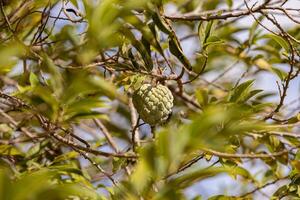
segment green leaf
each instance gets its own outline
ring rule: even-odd
[[[157,8],[156,11],[152,13],[152,17],[153,21],[158,28],[165,33],[169,35],[169,34],[173,33],[172,32],[167,24],[161,16]]]
[[[204,72],[204,69],[205,71],[207,65],[208,57],[204,52],[200,53],[197,53],[196,56],[197,56],[196,59],[196,63],[193,67],[193,71],[197,73],[197,74],[200,73]]]
[[[133,90],[136,90],[141,87],[143,83],[146,78],[146,76],[139,75],[135,75],[130,77],[130,81],[131,81],[129,86],[133,88]]]
[[[288,192],[289,188],[289,185],[284,185],[280,187],[274,192],[271,199],[275,199],[274,200],[278,198],[276,197],[281,197],[285,196]]]
[[[48,200],[56,200],[65,199],[70,196],[77,196],[81,199],[87,198],[88,199],[95,200],[99,199],[97,193],[91,188],[87,186],[72,183],[68,184],[58,184],[52,181],[55,177],[60,177],[59,171],[46,169],[42,169],[33,173],[25,173],[20,179],[13,183],[13,188],[11,191],[11,195],[13,200],[36,199],[43,199],[46,195]],[[30,188],[30,192],[28,192],[28,188]]]
[[[181,47],[179,42],[178,42],[177,38],[173,37],[169,37],[169,49],[172,54],[177,57],[179,61],[183,64],[186,69],[191,70],[192,70],[192,66],[188,59],[187,58],[184,54]]]
[[[243,200],[243,198],[234,197],[230,196],[221,195],[218,195],[211,197],[207,200]]]
[[[273,67],[272,66],[271,71],[277,75],[280,79],[280,80],[284,80],[286,78],[287,74],[286,72],[280,69]]]
[[[34,87],[31,92],[31,94],[29,90],[28,95],[33,101],[31,102],[35,105],[40,105],[44,103],[48,106],[49,110],[47,110],[47,114],[48,114],[50,118],[54,119],[56,118],[58,113],[59,105],[58,99],[56,99],[54,94],[53,93],[48,87],[39,85],[39,86]]]
[[[130,61],[132,64],[135,70],[139,70],[140,68],[140,66],[136,60],[136,58],[132,52],[132,49],[130,49],[132,48],[128,49],[127,54],[130,59]]]
[[[199,181],[216,175],[220,173],[228,173],[232,175],[245,175],[245,171],[244,170],[241,174],[239,170],[237,171],[234,170],[239,168],[220,167],[213,167],[215,168],[210,168],[187,173],[171,180],[170,183],[170,184],[175,185],[180,188],[185,188],[193,184],[194,183]],[[249,174],[248,172],[247,176]]]
[[[96,115],[94,114],[99,114],[99,112],[92,111],[94,110],[92,109],[101,108],[108,108],[108,104],[103,102],[103,101],[98,98],[86,98],[84,99],[80,99],[68,105],[65,109],[64,116],[64,120],[67,120],[74,119],[75,116],[83,116],[83,114],[86,118],[89,114],[92,116]]]
[[[254,80],[250,80],[248,81],[247,81],[239,85],[233,90],[231,96],[230,94],[230,98],[229,101],[234,102],[238,102],[244,100],[244,98],[247,94],[248,96],[248,92],[254,83]]]
[[[265,70],[270,70],[272,67],[272,65],[267,61],[263,58],[257,58],[259,59],[255,59],[254,64],[259,68]]]
[[[72,159],[77,158],[79,154],[78,153],[74,151],[71,151],[60,155],[56,157],[55,158],[53,162],[54,163],[58,163],[64,161],[68,161]]]
[[[13,188],[14,188],[11,182],[9,175],[9,170],[6,168],[4,168],[0,167],[0,199],[5,200],[12,200],[13,193]]]
[[[78,8],[78,4],[77,0],[70,0],[72,4]]]
[[[29,78],[29,79],[31,86],[35,86],[39,85],[39,79],[38,78],[35,74],[31,72]]]
[[[99,76],[92,76],[90,77],[91,85],[93,85],[97,90],[95,91],[98,91],[105,95],[106,96],[112,99],[116,98],[123,102],[127,100],[125,98],[122,94],[118,93],[117,89],[113,83],[106,80],[103,77]]]
[[[214,21],[210,21],[208,22],[200,22],[198,26],[198,35],[200,42],[202,46],[203,52],[206,49],[207,45],[205,45],[208,41],[208,39],[212,34],[214,30],[215,24],[215,22]],[[219,41],[219,39],[215,36],[211,38],[211,42],[215,41]]]
[[[261,16],[254,22],[249,30],[249,41],[248,41],[250,45],[253,44],[255,44],[257,38],[260,32],[258,28],[259,24],[259,21],[261,24],[261,21],[266,17],[263,15]]]
[[[200,89],[196,91],[196,97],[199,104],[203,107],[207,105],[209,101],[208,92],[206,89]]]
[[[145,47],[142,43],[142,42],[135,40],[133,43],[133,45],[139,52],[142,57],[143,61],[144,61],[146,70],[150,72],[153,68],[153,62],[151,56],[150,51],[147,50],[148,45]]]
[[[45,145],[42,145],[41,143],[37,143],[32,146],[30,148],[26,153],[26,158],[29,158],[35,155],[36,154],[38,154]]]
[[[15,156],[19,155],[22,156],[23,154],[22,152],[15,147],[11,145],[7,145],[3,144],[1,145],[0,146],[0,157],[1,155],[4,156]]]
[[[152,173],[150,168],[149,170],[149,166],[147,163],[144,159],[141,159],[134,172],[131,177],[131,181],[135,189],[139,192],[145,189],[149,183],[151,179]]]
[[[148,43],[145,45],[140,41],[136,39],[134,35],[130,30],[126,29],[122,29],[122,33],[130,40],[135,49],[137,49],[137,50],[141,56],[141,57],[143,60],[145,65],[144,67],[147,71],[151,71],[153,68],[153,62],[151,57],[151,53],[147,48],[149,49],[149,45]],[[145,40],[144,43],[146,42]]]
[[[226,0],[226,2],[229,8],[231,8],[233,5],[233,0]]]
[[[202,200],[202,197],[201,196],[197,196],[192,199],[193,200]]]
[[[252,90],[247,94],[249,95],[245,95],[243,99],[243,101],[247,101],[248,100],[254,96],[264,91],[259,89],[258,89],[256,90]]]
[[[216,36],[210,36],[206,39],[208,40],[203,44],[203,49],[205,49],[209,46],[214,45],[219,45],[224,43],[225,42]]]
[[[48,55],[44,54],[43,57],[44,57],[43,62],[44,60],[43,64],[44,64],[46,69],[45,71],[50,74],[51,74],[51,78],[49,79],[47,83],[48,83],[54,93],[58,96],[62,95],[63,85],[63,79],[62,75],[59,70],[58,66],[55,65],[53,61]]]
[[[7,44],[3,43],[4,44],[0,43],[0,74],[5,74],[7,73],[17,64],[18,60],[17,58],[23,54],[25,54],[26,51],[24,47],[18,43],[14,42],[11,42]]]
[[[150,23],[148,25],[151,32],[153,36],[153,39],[151,43],[158,52],[165,58],[166,58],[164,54],[164,51],[159,41],[157,32],[154,22]]]
[[[271,39],[277,42],[281,47],[285,49],[286,52],[289,52],[290,50],[290,48],[288,42],[283,38],[279,36],[272,34],[266,34],[260,37],[262,38],[266,38]]]

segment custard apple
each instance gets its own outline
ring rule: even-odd
[[[133,99],[133,103],[142,120],[152,126],[157,124],[161,124],[165,122],[169,117],[172,112],[173,102],[173,96],[171,92],[167,87],[160,84],[156,86],[152,86],[151,84],[143,84],[139,89],[134,92],[132,99]]]

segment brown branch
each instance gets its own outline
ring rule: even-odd
[[[258,12],[264,8],[270,1],[271,0],[267,0],[262,4],[252,9],[251,11],[247,9],[243,10],[218,10],[208,13],[197,13],[199,14],[192,13],[180,15],[165,15],[165,18],[172,20],[176,20],[193,21],[208,21],[217,19],[221,20],[225,20],[231,18],[235,18],[249,15],[252,11],[253,13]],[[221,12],[222,12],[222,14],[218,14]]]
[[[184,100],[184,102],[193,106],[199,109],[202,109],[200,105],[194,100],[190,96],[183,92],[182,93],[177,89],[179,88],[174,88],[170,87],[170,90],[176,95],[183,100]]]
[[[90,158],[87,152],[80,151],[79,149],[73,148],[72,149],[77,152],[81,155],[86,159],[93,165],[103,174],[116,186],[117,186],[117,182],[113,179],[112,175],[111,175],[105,171],[102,167]]]
[[[113,139],[113,138],[107,129],[102,122],[98,119],[94,118],[93,120],[96,125],[101,131],[107,140],[110,145],[117,154],[119,151],[117,145]]]
[[[16,128],[18,127],[18,123],[9,115],[5,113],[1,108],[0,110],[0,114],[4,117]],[[26,128],[25,127],[21,127],[20,130],[28,137],[32,139],[34,139],[36,136],[32,133]]]
[[[284,150],[279,152],[267,154],[253,154],[255,153],[247,154],[233,154],[229,153],[221,152],[214,150],[206,148],[202,148],[201,150],[205,152],[213,155],[218,157],[227,158],[244,158],[255,159],[268,158],[272,158],[281,156],[288,153],[289,152],[288,150]]]
[[[20,127],[21,132],[22,132],[30,139],[26,139],[35,143],[39,142],[38,138],[43,137],[45,137],[45,135],[39,136],[37,136],[30,132],[27,128],[23,127]],[[8,120],[12,125],[16,130],[18,128],[18,124],[11,116],[7,114],[1,109],[0,110],[0,114]],[[54,155],[55,154],[50,148],[46,147],[45,149],[50,155]],[[20,142],[21,142],[16,139],[12,141],[7,141],[8,144],[14,144]],[[4,143],[5,142],[0,142],[0,143]]]
[[[49,18],[55,19],[56,21],[56,19],[59,20],[69,21],[72,22],[69,18],[56,16],[49,15]],[[33,11],[30,13],[42,13],[42,11],[41,11],[35,10],[37,11]],[[88,22],[83,20],[81,21],[80,22],[80,23],[86,23]],[[75,22],[75,23],[79,23],[79,22]]]
[[[38,120],[43,129],[45,130],[48,135],[49,136],[54,138],[60,142],[70,147],[73,147],[86,152],[91,153],[95,155],[99,155],[107,157],[115,157],[132,158],[136,158],[138,157],[134,154],[128,153],[111,153],[105,152],[98,150],[92,149],[88,147],[84,147],[75,143],[60,135],[58,131],[56,130],[65,130],[59,126],[59,125],[51,123],[49,120],[40,114],[37,113],[35,108],[31,106],[28,105],[21,100],[15,97],[10,96],[0,91],[0,98],[5,98],[5,99],[13,102],[15,107],[21,107],[25,108],[31,112]],[[68,130],[64,131],[68,133]]]
[[[132,158],[136,158],[136,155],[123,153],[111,153],[105,152],[98,150],[93,149],[79,145],[68,139],[67,139],[60,135],[58,131],[55,130],[59,129],[61,128],[56,125],[55,125],[50,122],[44,117],[38,114],[34,115],[36,116],[42,127],[48,134],[50,136],[54,138],[60,142],[68,146],[73,147],[86,152],[91,153],[95,155],[99,155],[107,157],[115,157]]]
[[[256,134],[263,134],[274,135],[283,137],[287,137],[300,138],[300,134],[292,133],[288,132],[272,131],[268,131],[270,132],[265,132],[261,133],[257,132]]]
[[[282,92],[280,92],[280,99],[278,104],[274,110],[263,119],[266,120],[272,118],[275,113],[279,112],[280,108],[283,106],[285,98],[286,97],[289,84],[293,77],[292,76],[294,67],[295,51],[296,51],[291,42],[291,40],[294,41],[296,40],[285,31],[284,30],[276,20],[275,18],[272,18],[266,13],[261,9],[256,11],[262,14],[280,30],[280,33],[276,33],[268,28],[259,21],[254,15],[254,9],[250,8],[247,3],[246,0],[244,0],[244,2],[251,15],[258,24],[268,31],[278,36],[283,38],[288,44],[291,52],[290,51],[291,56],[289,59],[290,69],[287,75],[282,84]],[[266,6],[262,7],[265,8],[265,7]]]
[[[1,13],[4,18],[5,22],[7,25],[9,29],[12,33],[13,34],[14,34],[14,30],[13,30],[9,20],[5,13],[3,5],[3,3],[4,2],[0,1],[0,9]]]
[[[278,182],[279,181],[286,179],[290,178],[288,177],[290,176],[284,176],[286,177],[279,178],[265,184],[256,188],[251,191],[248,192],[244,194],[239,196],[239,198],[244,198],[264,188],[274,184]]]
[[[73,9],[69,9],[65,8],[66,4],[64,1],[62,4],[63,8],[62,8],[64,13],[69,20],[74,23],[82,22],[84,18],[83,19],[83,14],[79,12],[79,11],[72,8]],[[73,19],[68,13],[69,12],[73,12],[77,17],[81,17],[78,19]]]
[[[5,140],[0,140],[0,144],[4,144],[8,145],[27,142],[32,142],[34,140],[42,138],[45,138],[46,136],[45,134],[41,134],[41,135],[34,136],[33,138],[24,137],[20,137],[15,139]]]
[[[129,98],[129,106],[131,117],[132,136],[132,143],[133,151],[135,151],[135,146],[140,146],[140,135],[138,127],[139,127],[139,116],[138,118],[132,101],[132,98]]]
[[[190,160],[185,163],[178,168],[178,170],[175,170],[177,171],[171,173],[164,177],[164,179],[168,179],[170,177],[183,171],[187,169],[192,166],[204,157],[204,155],[199,155]]]
[[[35,1],[33,0],[24,0],[17,8],[13,9],[11,13],[9,14],[8,14],[7,18],[9,18],[9,21],[13,23],[18,20],[17,17],[18,16],[20,15],[18,14],[23,14],[21,13],[25,11],[23,10],[30,10],[31,3]],[[4,21],[1,25],[0,23],[0,28],[4,28],[2,27],[8,24],[7,23],[4,19]]]
[[[205,55],[205,60],[201,67],[201,70],[196,74],[197,75],[192,78],[192,79],[182,83],[182,85],[191,83],[192,82],[196,80],[204,71],[206,67],[208,61],[208,57],[209,56]]]

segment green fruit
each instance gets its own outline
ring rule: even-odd
[[[165,122],[168,118],[172,112],[173,102],[173,96],[171,92],[167,87],[160,84],[156,86],[152,86],[151,84],[143,84],[139,89],[134,92],[133,97],[133,103],[142,120],[147,123],[151,125],[161,124]]]

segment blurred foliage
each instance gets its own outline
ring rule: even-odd
[[[299,73],[299,13],[288,14],[294,10],[280,5],[280,1],[268,1],[251,4],[253,10],[248,12],[247,7],[239,1],[229,0],[67,0],[36,0],[0,0],[0,200],[65,199],[115,199],[138,200],[155,199],[172,200],[208,198],[212,200],[241,199],[261,199],[260,191],[268,187],[273,187],[267,194],[270,199],[300,199],[299,185],[300,169],[299,110],[297,100],[287,103],[285,98],[293,92],[288,89]],[[173,113],[168,122],[159,126],[149,126],[140,120],[132,104],[132,93],[145,83],[163,84],[171,90],[175,99]],[[276,32],[263,25],[272,21],[265,6],[270,6],[274,16],[285,15],[292,25],[287,28],[275,20]],[[267,90],[260,77],[272,77],[270,84],[275,88],[271,91]],[[219,182],[225,177],[233,181],[235,189]],[[204,191],[200,184],[211,184],[212,191]],[[196,195],[189,194],[192,189]]]
[[[42,167],[39,171],[31,173],[25,173],[19,176],[17,180],[11,181],[4,168],[1,172],[1,199],[13,199],[17,200],[30,199],[71,199],[75,197],[85,199],[100,199],[99,195],[94,191],[92,187],[78,183],[75,183],[77,179],[71,180],[66,178],[71,173],[71,169],[64,167],[59,170],[43,169]],[[62,178],[65,173],[66,177]]]

